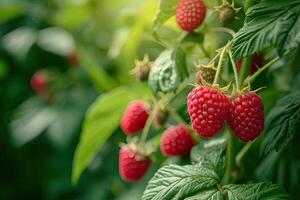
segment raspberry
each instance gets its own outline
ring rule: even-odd
[[[227,24],[232,23],[230,22],[234,21],[235,13],[234,9],[230,6],[225,5],[219,9],[219,19],[222,23],[226,25]]]
[[[188,112],[191,120],[192,126],[196,131],[200,135],[206,137],[211,137],[217,134],[223,127],[224,123],[227,118],[230,102],[228,98],[222,93],[218,89],[202,86],[198,86],[191,91],[188,96]]]
[[[208,83],[212,83],[214,80],[215,75],[216,71],[214,68],[210,67],[200,66],[198,72],[196,74],[196,79],[198,83],[202,83],[202,79],[203,80]]]
[[[161,141],[161,145],[160,147],[163,154],[167,156],[178,156],[187,155],[190,151],[194,144],[194,141],[192,137],[187,128],[183,125],[176,125],[178,126],[173,126],[169,128],[163,133]]]
[[[250,73],[251,75],[255,73],[261,66],[262,68],[263,62],[263,54],[258,54],[254,53],[252,59],[250,69]],[[242,59],[238,59],[240,60],[237,60],[235,64],[236,64],[237,69],[240,70],[242,66],[243,62]]]
[[[133,74],[135,74],[136,79],[140,81],[146,81],[148,79],[148,75],[149,75],[152,64],[149,60],[149,58],[146,54],[143,59],[144,60],[135,60],[135,68],[130,72]]]
[[[135,150],[128,146],[125,146],[120,149],[119,156],[119,173],[123,180],[130,181],[137,181],[141,179],[146,173],[151,163],[151,161],[149,157],[139,153]]]
[[[127,108],[123,115],[121,122],[121,128],[126,135],[134,135],[136,134],[143,129],[147,120],[149,115],[148,112],[148,111],[145,105],[142,101],[134,101],[130,103]]]
[[[67,55],[67,60],[72,64],[78,64],[79,63],[79,59],[76,53],[75,52],[71,52],[71,53]]]
[[[254,139],[260,135],[264,128],[264,114],[263,105],[260,97],[253,92],[249,92],[238,97],[234,100],[231,103],[229,111],[228,120],[229,125],[232,130],[239,139],[245,142],[249,141]]]
[[[188,32],[191,32],[199,26],[201,25],[205,17],[206,13],[206,7],[203,1],[201,0],[181,0],[178,4],[176,8],[176,19],[179,26],[184,30]]]
[[[46,88],[47,87],[48,77],[46,73],[42,71],[38,71],[35,73],[34,74],[31,79],[31,86],[34,90],[39,91],[40,91]]]

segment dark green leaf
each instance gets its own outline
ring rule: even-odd
[[[155,33],[159,28],[159,27],[175,14],[176,6],[179,0],[159,0],[159,6],[158,11],[155,18],[154,23],[153,29]]]
[[[228,196],[228,200],[283,200],[287,199],[287,195],[283,192],[279,186],[268,182],[264,182],[262,183],[253,184],[241,185],[236,185],[232,184],[230,185],[224,186],[224,188],[227,192]]]
[[[183,200],[222,200],[224,199],[223,196],[222,192],[216,189],[212,190],[210,190],[202,192],[201,192],[198,194],[197,195],[186,198]]]
[[[193,163],[199,163],[200,165],[204,165],[209,166],[215,170],[217,174],[221,177],[224,175],[225,162],[224,158],[224,154],[226,143],[226,142],[225,138],[216,138],[209,140],[205,141],[201,141],[200,144],[194,147],[193,148],[191,152],[191,159]]]
[[[142,198],[142,200],[168,200],[170,199],[175,200],[179,200],[190,196],[203,190],[208,189],[216,185],[220,180],[219,176],[212,169],[202,166],[184,165],[186,166],[171,165],[167,165],[158,170],[158,171],[151,180],[150,180]]]
[[[149,79],[148,81],[149,85],[151,88],[155,93],[159,91],[165,92],[166,93],[175,91],[177,88],[187,75],[186,65],[185,58],[185,54],[181,48],[179,47],[178,47],[174,49],[169,49],[161,53],[161,55],[156,59],[149,75]]]
[[[265,131],[267,135],[261,146],[262,151],[260,152],[265,154],[270,152],[274,150],[279,151],[283,149],[291,143],[296,134],[299,134],[300,130],[300,93],[293,93],[279,100],[275,107],[271,110],[267,117],[266,122],[266,127]]]
[[[204,34],[203,33],[199,33],[191,32],[193,33],[189,33],[183,38],[182,42],[190,42],[200,44],[198,43],[203,43],[204,38]]]
[[[282,54],[285,50],[294,48],[298,46],[300,41],[300,0],[267,0],[253,6],[247,11],[244,26],[238,32],[236,36],[233,41],[233,54],[235,58],[245,57],[261,51],[269,47],[276,47],[279,53]]]
[[[129,102],[133,100],[149,96],[149,92],[146,87],[137,86],[134,88],[118,88],[107,94],[100,96],[91,106],[87,113],[85,121],[84,121],[81,135],[80,140],[75,153],[72,176],[72,180],[75,184],[83,171],[88,165],[105,142],[111,135],[119,125],[120,118],[124,110]]]

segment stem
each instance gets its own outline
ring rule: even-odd
[[[252,61],[252,56],[250,56],[244,59],[243,60],[242,65],[241,67],[239,76],[240,84],[241,85],[246,77],[248,76],[250,70],[250,66]]]
[[[226,167],[224,179],[225,183],[226,184],[230,183],[231,179],[231,174],[233,166],[233,161],[234,163],[233,156],[233,138],[234,140],[232,133],[228,130],[226,134],[227,138],[227,142],[226,155]]]
[[[159,44],[165,48],[169,48],[169,45],[168,44],[163,42],[159,37],[155,31],[153,34],[154,42],[158,43]]]
[[[153,121],[153,117],[154,117],[152,113],[151,113],[148,119],[147,120],[147,121],[143,130],[140,142],[141,147],[142,146],[144,145],[146,140],[151,127]]]
[[[253,143],[254,142],[250,142],[246,144],[237,155],[235,161],[237,166],[240,166],[241,164],[241,162],[244,157],[250,149]]]
[[[219,55],[219,53],[218,53],[210,60],[209,64],[214,64],[214,62],[217,58]]]
[[[248,78],[245,79],[244,84],[247,84],[253,82],[257,77],[259,75],[265,70],[276,62],[282,57],[278,56],[277,56],[262,67],[256,71],[253,75],[248,77]],[[290,51],[286,51],[283,55],[284,56],[288,54],[289,52]]]
[[[231,63],[234,73],[236,87],[239,92],[240,90],[240,86],[239,82],[237,69],[234,61],[233,58],[231,50],[228,51],[228,52]]]
[[[188,34],[188,32],[182,32],[176,40],[176,44],[182,43],[181,42]]]
[[[223,47],[221,51],[219,60],[218,64],[217,69],[214,80],[213,85],[217,84],[218,80],[221,70],[223,61],[227,46],[229,43]]]

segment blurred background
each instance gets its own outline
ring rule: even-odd
[[[151,35],[151,29],[153,18],[156,12],[156,1],[124,0],[0,0],[0,110],[0,199],[8,200],[13,199],[81,199],[127,199],[125,192],[130,193],[125,187],[131,187],[120,180],[118,173],[118,142],[124,139],[121,133],[117,133],[106,143],[97,160],[93,161],[88,172],[84,174],[76,186],[71,185],[71,176],[74,151],[78,143],[82,120],[87,109],[97,96],[120,85],[129,85],[134,79],[128,73],[129,69],[133,67],[134,59],[140,57],[147,53],[153,58],[161,51],[162,47],[154,42]],[[143,191],[143,186],[139,189],[138,195]],[[101,166],[104,159],[106,164]]]
[[[119,129],[109,139],[81,177],[77,185],[72,185],[71,178],[74,152],[79,141],[82,122],[86,112],[93,101],[100,95],[120,86],[136,83],[134,77],[130,76],[129,72],[134,66],[134,60],[148,54],[153,61],[165,47],[161,44],[155,41],[152,35],[152,23],[157,11],[157,0],[0,0],[0,186],[0,199],[8,200],[23,199],[37,199],[56,200],[61,199],[108,200],[112,199],[125,200],[139,199],[147,182],[159,166],[154,166],[145,179],[137,184],[132,184],[121,181],[118,172],[118,159],[119,141],[125,142],[125,138]],[[231,37],[227,34],[210,32],[210,27],[219,26],[217,14],[209,12],[205,22],[201,29],[206,32],[204,46],[209,53],[213,52],[222,43]],[[166,25],[159,30],[160,38],[167,44],[173,44],[180,33],[174,20],[169,20]],[[285,94],[288,81],[282,81],[271,90],[265,94],[266,103],[268,111],[274,105],[275,101],[268,101],[275,96],[279,98]],[[200,58],[205,62],[207,58],[201,48],[187,45],[189,66]],[[243,20],[238,20],[231,28],[238,29],[242,24]],[[205,2],[210,6],[217,5],[217,0],[209,0]],[[275,73],[281,74],[281,66]],[[265,83],[264,79],[260,80]]]

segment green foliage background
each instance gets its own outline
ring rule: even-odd
[[[207,164],[198,169],[189,170],[188,158],[172,159],[165,160],[159,153],[155,153],[156,160],[145,178],[137,184],[126,183],[121,180],[118,173],[118,157],[119,143],[126,140],[118,127],[120,117],[125,107],[130,100],[138,98],[148,99],[153,97],[149,88],[144,84],[137,83],[128,71],[133,68],[134,60],[148,54],[153,61],[166,47],[177,42],[180,32],[174,20],[174,6],[178,1],[130,0],[0,0],[0,137],[0,199],[80,199],[89,200],[104,199],[133,200],[141,198],[148,182],[161,165],[172,163],[186,166],[171,165],[174,176],[186,176],[195,192],[217,184],[223,171],[222,151],[206,150],[196,151],[201,145],[193,149],[191,156],[192,163],[201,161],[218,165],[217,172],[211,172]],[[299,104],[300,77],[299,68],[300,61],[299,40],[299,4],[298,0],[282,1],[276,6],[273,0],[268,0],[249,9],[247,18],[241,10],[238,21],[227,26],[236,31],[242,27],[244,19],[246,23],[234,41],[233,51],[235,58],[250,55],[255,51],[267,49],[267,59],[292,47],[296,49],[289,55],[273,65],[253,82],[254,89],[263,85],[268,88],[260,92],[264,102],[268,127],[265,131],[269,133],[255,142],[249,154],[244,158],[238,183],[246,183],[269,181],[280,184],[290,195],[290,199],[299,199],[300,177],[299,136],[299,127],[300,111]],[[215,31],[215,27],[220,27],[216,12],[210,12],[197,35],[190,35],[181,42],[185,49],[189,72],[194,72],[194,62],[207,62],[206,53],[192,43],[201,43],[210,54],[231,38],[228,34]],[[46,101],[30,88],[30,79],[33,73],[42,69],[46,70],[51,76],[51,101]],[[184,174],[185,170],[210,175],[205,185],[195,184],[191,178]],[[171,103],[187,119],[185,107],[182,103],[188,90]],[[233,185],[227,185],[227,190],[231,191],[232,199],[244,199],[235,195],[241,189]],[[205,195],[216,198],[222,198],[220,192],[215,190],[207,190]],[[267,18],[259,17],[269,8],[276,13]],[[76,53],[79,63],[73,63],[68,60],[70,53]],[[252,41],[249,29],[255,31],[257,35],[253,45],[244,41]],[[274,136],[274,130],[280,129],[282,121],[288,121],[278,135]],[[211,7],[218,5],[218,0],[206,0],[207,5]],[[222,160],[206,160],[203,152]],[[156,144],[160,137],[151,132],[152,142]],[[156,195],[158,188],[150,182],[148,186]],[[266,182],[260,186],[277,191],[277,187],[272,187]],[[233,78],[225,71],[221,79],[228,80]],[[291,16],[289,23],[277,19]],[[248,185],[248,191],[258,189]],[[278,47],[277,51],[268,50],[274,46]],[[236,5],[242,5],[244,1],[236,1]],[[170,191],[171,196],[179,191]],[[170,169],[163,167],[162,172]],[[280,115],[284,109],[286,115]],[[152,197],[150,193],[145,199]],[[159,177],[160,171],[154,178]],[[259,157],[260,151],[263,156]],[[174,172],[180,171],[179,175]]]

